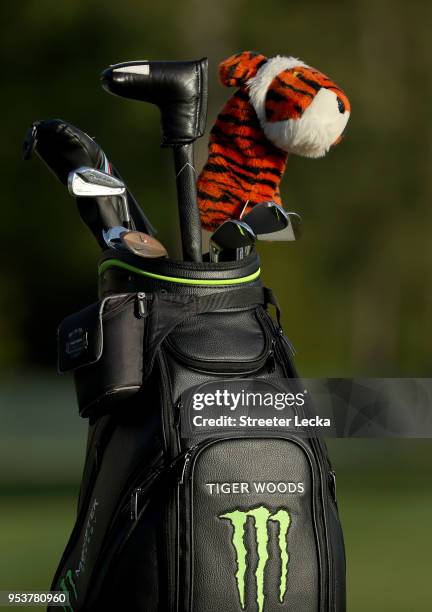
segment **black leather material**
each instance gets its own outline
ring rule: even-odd
[[[151,297],[148,333],[144,331],[143,346],[153,346],[154,368],[140,391],[126,401],[119,401],[112,417],[103,417],[102,427],[114,426],[111,435],[104,438],[96,432],[89,440],[80,509],[77,522],[53,582],[52,590],[68,590],[74,612],[91,611],[113,607],[143,612],[202,612],[258,610],[257,596],[258,539],[256,518],[246,513],[259,509],[267,519],[260,532],[261,558],[265,560],[262,581],[263,612],[345,612],[345,564],[344,549],[327,454],[322,440],[299,437],[293,432],[250,437],[227,434],[182,437],[181,422],[185,415],[182,394],[194,385],[246,378],[285,388],[283,379],[296,376],[294,366],[281,330],[265,310],[261,300],[274,302],[270,292],[252,284],[243,289],[223,288],[208,296],[179,291]],[[244,577],[245,606],[241,606],[236,549],[233,542],[233,523],[225,516],[233,512],[244,521],[244,531],[237,536],[237,551],[241,540],[247,550]],[[249,483],[249,491],[212,494],[207,484],[212,483]],[[304,491],[256,490],[253,483],[289,483],[303,483]],[[179,264],[167,262],[168,267],[186,268],[192,276],[211,264]],[[288,531],[272,516],[281,511],[279,518],[290,521]],[[122,332],[130,345],[135,334],[133,327]],[[288,568],[286,586],[282,578],[282,567]],[[221,372],[221,365],[233,368],[231,372]],[[67,576],[74,578],[74,588],[67,581]],[[150,339],[159,335],[159,344]],[[88,378],[89,387],[97,382]],[[298,416],[305,416],[297,406]]]
[[[104,171],[107,159],[102,149],[96,141],[80,129],[60,119],[51,119],[43,121],[36,121],[29,129],[23,145],[23,151],[25,159],[29,159],[34,150],[63,184],[67,185],[68,176],[71,171],[81,166],[87,166]],[[101,231],[121,224],[120,203],[120,198],[99,197],[101,198],[80,198],[76,200],[80,216],[92,232],[101,247],[106,248]],[[133,228],[151,235],[156,234],[154,229],[133,196],[128,189],[127,194],[128,203],[131,215]],[[111,172],[116,177],[123,180],[114,166],[109,162]]]
[[[112,521],[118,510],[129,503],[135,480],[141,474],[157,474],[163,463],[163,442],[157,396],[159,390],[156,385],[147,390],[145,395],[135,398],[137,408],[124,415],[118,415],[105,424],[105,428],[111,430],[107,437],[97,436],[89,448],[83,479],[87,486],[82,491],[82,498],[76,524],[60,565],[55,581],[59,584],[67,569],[73,568],[73,577],[75,582],[77,596],[71,589],[71,606],[75,612],[86,609],[83,602],[91,592],[97,577],[93,570],[96,565],[103,566],[105,559],[104,550]],[[130,508],[126,515],[126,526],[130,520]],[[101,609],[97,606],[88,608],[90,611]],[[119,533],[110,534],[115,541]]]
[[[246,370],[249,363],[253,363],[269,353],[270,343],[264,331],[258,313],[249,309],[242,312],[226,312],[223,318],[217,313],[204,314],[196,319],[188,319],[180,325],[170,334],[167,347],[181,362],[183,358],[195,360],[197,368],[209,369],[219,363],[229,369],[236,364]],[[231,333],[236,328],[236,334]]]
[[[33,135],[33,140],[30,145],[28,134],[25,139],[23,147],[25,156],[29,158],[33,149],[63,184],[67,186],[68,175],[70,171],[81,166],[87,166],[102,169],[104,162],[104,152],[94,139],[78,128],[60,119],[48,119],[50,120],[37,121],[28,129]]]
[[[65,319],[59,327],[58,338],[59,371],[74,371],[76,391],[81,416],[95,418],[107,413],[116,411],[120,401],[137,394],[144,386],[152,371],[156,354],[166,337],[188,320],[196,321],[200,314],[239,308],[249,309],[243,313],[238,311],[228,314],[235,325],[247,324],[242,337],[246,351],[235,365],[234,359],[229,367],[229,359],[223,359],[223,368],[234,368],[241,372],[262,367],[269,353],[269,338],[251,309],[254,304],[265,305],[267,292],[260,287],[252,287],[197,297],[179,294],[135,294],[113,295]],[[210,360],[208,367],[213,370],[217,360]],[[221,336],[214,339],[214,347],[221,343]],[[226,326],[221,328],[228,342]],[[181,360],[187,360],[187,353],[181,353]],[[179,351],[172,343],[172,351]],[[259,350],[255,355],[256,344]],[[192,341],[192,358],[194,346]]]
[[[174,155],[180,226],[184,261],[200,262],[202,258],[201,249],[201,224],[197,200],[196,177],[193,158],[192,143],[204,133],[207,113],[207,83],[208,65],[207,58],[199,60],[178,62],[149,61],[120,63],[110,67],[103,72],[101,79],[104,90],[119,96],[155,104],[161,112],[162,146],[174,146]]]
[[[267,546],[269,557],[265,568],[264,583],[265,611],[292,610],[299,612],[311,612],[319,610],[319,590],[320,570],[314,525],[319,525],[320,517],[313,509],[316,498],[310,464],[304,451],[292,442],[281,439],[233,439],[220,441],[210,445],[197,456],[189,481],[190,497],[186,510],[190,524],[190,555],[193,560],[192,577],[184,576],[183,583],[188,587],[183,594],[183,610],[194,612],[215,612],[238,609],[240,603],[235,576],[238,566],[233,540],[233,526],[228,518],[220,518],[231,512],[263,507],[273,514],[281,509],[292,518],[285,539],[289,556],[286,588],[282,606],[280,601],[281,553],[278,547],[278,537],[281,527],[269,519],[266,529]],[[258,563],[256,525],[251,516],[244,526],[244,543],[248,552],[245,580],[245,609],[255,610],[257,603],[257,586],[253,576]],[[256,483],[303,483],[304,493],[295,492],[291,493],[283,492],[264,493],[255,490]],[[212,494],[207,483],[245,483],[244,492]]]
[[[208,66],[207,57],[199,60],[187,61],[135,61],[116,64],[111,66],[102,73],[101,82],[105,90],[118,96],[153,103],[161,110],[162,140],[162,145],[179,145],[192,142],[203,135],[205,129],[207,105],[207,76]]]
[[[87,366],[99,360],[102,354],[103,344],[102,317],[103,306],[99,303],[88,306],[81,311],[70,316],[63,320],[58,329],[57,339],[58,345],[58,368],[59,372],[63,373],[83,366]]]
[[[66,318],[59,327],[58,338],[59,370],[63,372],[73,370],[80,415],[85,417],[109,413],[111,405],[125,400],[138,393],[142,386],[143,374],[143,354],[145,318],[140,312],[140,301],[135,294],[111,296]]]

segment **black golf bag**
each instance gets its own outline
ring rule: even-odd
[[[214,398],[240,396],[252,388],[254,397],[297,394],[297,379],[290,345],[281,328],[279,310],[273,293],[261,284],[259,260],[254,250],[242,260],[217,263],[202,262],[200,218],[197,203],[192,144],[204,132],[207,88],[207,60],[183,62],[130,62],[109,67],[101,77],[105,89],[119,96],[156,104],[161,112],[163,145],[173,147],[184,262],[140,257],[125,250],[106,248],[102,230],[119,223],[114,201],[100,197],[77,202],[82,217],[104,250],[99,269],[99,301],[64,320],[58,331],[59,371],[74,373],[80,415],[89,421],[88,443],[76,522],[51,587],[68,594],[67,612],[114,610],[136,612],[283,612],[342,612],[345,608],[345,554],[335,495],[335,479],[323,440],[305,428],[267,426],[267,417],[275,414],[275,406],[260,406],[259,419],[251,408],[252,427],[244,426],[233,404],[214,405]],[[111,167],[101,149],[82,131],[59,120],[33,124],[26,141],[25,156],[35,150],[64,183],[78,164],[100,169]],[[150,225],[129,193],[132,229],[151,231]],[[291,419],[308,417],[308,406],[300,401],[285,405],[284,416]],[[203,400],[216,409],[203,411]]]
[[[74,372],[81,417],[89,418],[89,437],[76,523],[51,587],[69,593],[69,611],[122,610],[149,612],[292,611],[301,612],[345,610],[345,556],[335,496],[335,481],[324,443],[316,436],[304,437],[292,431],[273,433],[185,431],[181,421],[189,417],[188,390],[199,387],[202,393],[238,381],[255,381],[282,390],[287,379],[296,380],[291,347],[280,326],[276,301],[271,291],[261,285],[258,257],[254,254],[241,261],[213,264],[161,260],[150,262],[129,254],[106,252],[100,266],[100,301],[65,320],[59,328],[59,369]],[[269,315],[275,305],[278,318]]]

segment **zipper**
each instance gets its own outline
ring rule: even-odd
[[[153,469],[146,479],[142,480],[139,477],[135,479],[135,483],[129,489],[129,493],[124,496],[120,511],[117,513],[117,517],[129,515],[132,522],[139,520],[140,512],[139,506],[140,498],[147,493],[152,484],[159,478],[167,475],[178,466],[181,461],[186,459],[189,456],[190,450],[181,454],[172,462],[161,467],[161,469]],[[185,469],[183,464],[181,475]],[[108,530],[111,531],[112,527]]]
[[[329,512],[333,512],[335,516],[335,520],[339,523],[340,519],[339,518],[337,501],[336,494],[336,475],[334,471],[330,470],[328,474],[328,483],[330,491],[330,496],[327,498],[328,502]],[[332,596],[330,603],[333,607],[329,608],[333,610],[336,600],[336,583],[334,578],[335,574],[335,561],[333,553],[331,551],[333,550],[332,545],[330,541],[328,541],[330,563],[332,572],[331,575],[331,580],[329,580],[330,592]]]
[[[268,354],[268,357],[269,373],[272,374],[276,371],[275,349],[275,347],[276,342],[275,339],[273,339],[271,344],[271,348]]]
[[[278,328],[277,333],[277,334],[281,339],[281,340],[286,346],[289,353],[292,358],[296,356],[296,351],[294,346],[290,340],[285,335],[282,328]]]
[[[179,482],[180,485],[183,485],[184,483],[186,472],[192,456],[199,445],[194,445],[189,449],[185,455],[184,460],[183,468],[181,474]]]
[[[310,466],[312,477],[312,513],[314,525],[314,530],[317,543],[318,562],[320,571],[320,610],[327,612],[333,610],[329,595],[331,594],[334,603],[334,586],[331,581],[332,571],[332,558],[324,552],[329,545],[327,513],[327,505],[322,497],[323,486],[322,473],[319,463],[309,447],[300,439],[293,436],[283,435],[285,436],[272,436],[267,439],[281,439],[295,444],[301,448],[307,457]],[[197,444],[191,447],[184,456],[183,468],[178,479],[179,498],[183,499],[184,505],[183,528],[189,531],[188,537],[189,543],[188,547],[190,559],[182,559],[178,556],[178,571],[183,567],[189,567],[189,574],[184,584],[192,585],[193,567],[193,528],[191,524],[191,513],[193,473],[196,462],[201,453],[214,444],[221,443],[231,440],[244,440],[249,438],[234,436],[230,436],[223,438],[208,440]],[[192,609],[192,590],[189,586],[187,609]],[[325,588],[327,582],[329,588],[326,593]],[[321,522],[323,529],[319,529]]]
[[[140,292],[136,294],[136,298],[137,314],[138,318],[144,318],[148,315],[147,302],[146,293],[142,292]]]
[[[142,489],[141,487],[136,487],[131,495],[131,507],[130,512],[131,520],[133,521],[137,521],[138,517],[138,499]]]
[[[104,582],[104,568],[112,565],[138,522],[141,511],[139,505],[140,497],[149,490],[156,481],[171,468],[171,464],[164,466],[162,453],[158,453],[150,465],[146,464],[144,470],[141,465],[128,480],[116,509],[107,528],[100,549],[92,566],[89,584],[93,585],[86,592],[82,605],[84,609],[91,609],[92,604],[98,597]],[[112,549],[115,542],[121,542],[117,548]]]
[[[165,447],[168,457],[172,460],[172,464],[176,465],[180,456],[180,440],[179,433],[175,425],[176,415],[175,410],[177,409],[173,405],[171,380],[165,356],[163,350],[157,350],[157,356],[161,381],[162,409],[162,424]],[[163,540],[164,544],[163,556],[165,564],[167,584],[167,588],[165,604],[168,610],[174,610],[176,606],[174,599],[176,591],[177,577],[176,557],[177,549],[178,527],[176,522],[178,514],[178,500],[176,495],[176,499],[168,498],[163,522],[164,534]],[[133,529],[128,532],[127,539],[131,534]]]
[[[173,461],[158,468],[158,463],[162,459],[161,455],[153,462],[150,474],[148,467],[140,470],[130,482],[125,493],[122,498],[107,530],[103,543],[93,567],[98,567],[98,573],[99,579],[93,582],[92,590],[88,592],[83,605],[90,606],[97,598],[99,593],[103,588],[104,578],[99,578],[104,574],[103,565],[114,567],[121,553],[124,546],[133,534],[147,505],[140,505],[142,498],[150,499],[152,488],[156,483],[169,476],[172,471],[176,469],[188,453],[183,452]],[[165,557],[167,579],[170,583],[166,596],[170,597],[175,591],[175,573],[176,565],[174,555],[176,550],[171,548],[173,524],[178,512],[176,508],[173,514],[170,503],[167,503],[165,518],[163,522],[164,535],[162,539],[166,542]],[[174,485],[179,478],[174,479]]]
[[[329,472],[329,486],[332,498],[337,509],[337,488],[336,475],[335,471],[331,469]]]
[[[323,517],[326,542],[328,574],[328,609],[333,610],[335,598],[334,571],[334,563],[331,544],[329,537],[329,532],[327,516],[329,509],[329,490],[327,473],[332,470],[327,451],[320,437],[312,434],[308,439],[318,459],[317,464],[320,475],[323,503],[325,510]],[[268,317],[279,341],[276,344],[276,353],[282,363],[285,375],[289,377],[299,378],[292,358],[294,354],[294,348],[283,332],[282,328],[276,326],[271,318]],[[321,584],[322,591],[324,596],[323,588],[324,583]],[[284,344],[289,350],[283,349]],[[304,416],[308,416],[303,412]]]
[[[165,448],[171,460],[180,454],[180,443],[178,431],[175,425],[176,418],[176,405],[173,411],[173,404],[171,386],[171,381],[168,372],[168,368],[163,350],[158,350],[157,355],[161,380],[162,410],[162,424]]]
[[[135,302],[135,316],[141,319],[146,317],[148,313],[147,298],[147,294],[143,292],[136,293],[116,294],[114,299],[112,296],[105,298],[104,309],[107,302],[108,304],[110,300],[117,301],[121,298],[126,298],[118,304],[110,308],[108,312],[103,312],[103,319],[108,320],[126,308],[130,303]]]

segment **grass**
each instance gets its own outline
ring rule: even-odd
[[[73,524],[75,516],[76,499],[71,495],[49,493],[38,496],[14,495],[0,498],[0,590],[22,591],[49,590],[52,578]],[[40,612],[42,607],[28,606],[26,610]]]
[[[347,554],[348,576],[348,611],[353,612],[375,611],[380,612],[395,612],[420,611],[430,609],[432,598],[432,590],[428,577],[431,566],[429,545],[432,533],[430,522],[432,502],[432,495],[419,491],[405,495],[401,492],[390,491],[384,488],[381,492],[356,491],[347,495],[341,505],[341,510]]]

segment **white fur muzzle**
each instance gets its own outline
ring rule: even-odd
[[[269,60],[258,70],[257,75],[248,81],[250,100],[255,110],[266,137],[279,148],[285,151],[302,156],[315,158],[324,156],[343,132],[348,121],[350,113],[346,110],[343,114],[339,110],[336,93],[332,90],[324,88],[320,89],[309,106],[305,110],[299,119],[292,119],[276,122],[269,122],[266,118],[265,108],[266,96],[271,83],[276,76],[285,70],[307,65],[295,58],[278,56]]]
[[[302,156],[315,158],[324,156],[343,132],[349,119],[349,112],[340,113],[338,106],[337,96],[334,91],[322,88],[316,95],[312,103],[308,106],[299,119],[293,119],[276,122],[265,122],[262,127],[267,138],[282,150]]]

